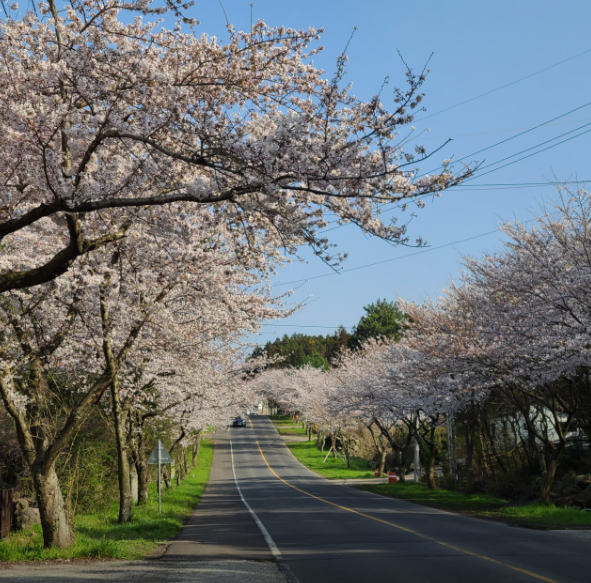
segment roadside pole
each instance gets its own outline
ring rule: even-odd
[[[173,463],[173,459],[163,446],[159,439],[156,446],[152,452],[148,460],[148,464],[157,464],[158,468],[158,478],[157,482],[158,486],[158,509],[160,515],[161,513],[162,482],[161,468],[163,464]]]
[[[454,417],[452,412],[448,416],[448,449],[450,460],[450,464],[453,480],[454,487],[454,491],[458,491],[458,477],[457,464],[455,444],[455,438]]]
[[[161,498],[162,488],[161,465],[161,443],[158,439],[157,445],[157,449],[158,477],[158,506],[159,514],[161,514]]]
[[[417,438],[415,436],[414,445],[414,479],[415,483],[418,483],[420,479],[420,457],[419,446]]]

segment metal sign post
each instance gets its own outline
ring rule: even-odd
[[[161,514],[161,500],[162,488],[161,465],[168,463],[173,463],[173,459],[163,446],[160,440],[158,440],[157,445],[152,452],[148,461],[148,464],[158,464],[158,506],[159,514]]]
[[[161,514],[161,494],[162,490],[161,461],[161,443],[158,439],[157,448],[157,453],[158,475],[158,506],[159,514]]]

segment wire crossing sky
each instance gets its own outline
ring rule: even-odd
[[[239,29],[249,29],[252,19],[295,28],[325,27],[321,43],[326,49],[314,59],[332,77],[338,55],[347,47],[348,61],[346,79],[360,99],[369,99],[379,92],[383,103],[391,108],[393,89],[404,85],[405,62],[419,73],[428,62],[429,73],[424,88],[424,111],[417,111],[410,137],[406,127],[400,137],[431,152],[441,148],[417,169],[419,175],[437,170],[444,159],[453,159],[458,171],[465,164],[480,165],[472,179],[436,197],[426,197],[424,210],[408,203],[405,213],[397,204],[383,205],[384,218],[396,218],[399,225],[408,224],[409,245],[421,237],[429,246],[425,248],[396,247],[362,234],[355,226],[331,224],[325,231],[341,252],[349,254],[338,275],[307,251],[272,281],[279,293],[297,287],[291,301],[310,304],[286,320],[264,326],[262,334],[249,339],[261,343],[304,328],[309,333],[324,333],[341,325],[350,328],[361,318],[363,306],[383,297],[392,300],[399,296],[418,302],[438,295],[461,271],[462,255],[478,256],[499,249],[503,236],[498,227],[506,220],[530,221],[542,203],[557,199],[556,186],[564,184],[571,188],[585,187],[591,132],[591,80],[586,72],[591,65],[591,53],[586,26],[591,16],[591,4],[583,0],[574,0],[559,7],[551,0],[498,1],[494,3],[476,3],[466,0],[442,3],[437,0],[420,0],[402,5],[384,0],[301,0],[296,4],[274,0],[238,0],[222,0],[227,19]],[[198,3],[190,14],[202,22],[197,31],[227,39],[224,13],[218,2]]]

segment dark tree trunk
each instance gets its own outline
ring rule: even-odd
[[[382,477],[385,475],[385,466],[386,462],[387,452],[385,448],[381,448],[381,450],[379,453],[380,456],[379,461],[379,476]]]
[[[148,494],[149,472],[149,467],[143,451],[136,457],[135,463],[138,479],[138,504],[143,504],[147,503],[149,498]]]
[[[162,465],[162,477],[164,481],[165,485],[167,489],[171,489],[172,485],[169,471],[166,465]]]
[[[436,442],[436,427],[432,426],[428,433],[428,440],[425,435],[422,441],[426,444],[428,448],[426,458],[427,462],[426,473],[427,485],[429,489],[436,489],[437,487],[435,470],[436,456],[437,451]]]
[[[59,481],[55,469],[55,465],[51,464],[48,468],[38,467],[33,470],[33,477],[37,501],[39,509],[44,542],[46,548],[54,546],[61,548],[69,547],[74,542],[74,536],[69,516],[63,498]]]
[[[351,441],[349,437],[345,436],[341,439],[341,441],[343,445],[343,450],[345,455],[347,466],[349,469],[351,467],[350,452]]]
[[[138,482],[138,499],[137,504],[139,505],[147,503],[149,498],[148,492],[149,474],[149,466],[147,462],[147,458],[144,441],[143,430],[146,418],[140,412],[136,412],[135,415],[130,415],[130,436],[129,443],[132,444],[133,457],[133,461],[136,470]]]
[[[407,455],[408,449],[404,448],[399,450],[399,481],[404,483],[406,480],[407,466],[408,468],[407,461]]]
[[[384,443],[385,439],[383,435],[379,426],[374,419],[368,424],[365,425],[371,435],[374,446],[378,455],[378,464],[377,468],[379,477],[384,477],[386,459],[387,455],[387,449]],[[377,437],[373,429],[374,423],[380,431],[379,435]],[[389,440],[386,441],[390,444]]]
[[[112,409],[117,449],[119,493],[119,512],[118,523],[127,523],[131,521],[132,509],[131,482],[131,476],[126,436],[127,434],[126,428],[127,412],[123,410],[120,399],[119,387],[119,383],[116,377],[111,384]]]
[[[466,424],[465,429],[466,451],[465,486],[464,490],[465,494],[470,494],[472,489],[473,479],[473,463],[474,441],[474,431],[470,424]]]
[[[551,487],[556,475],[560,455],[564,447],[564,443],[560,443],[557,447],[555,447],[551,453],[550,460],[546,465],[547,469],[546,473],[543,475],[540,487],[540,501],[544,504],[548,505],[550,502]]]
[[[195,443],[193,444],[192,449],[192,454],[191,467],[193,468],[196,466],[200,447],[200,438],[199,435]]]

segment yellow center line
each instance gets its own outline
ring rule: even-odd
[[[439,540],[386,520],[372,516],[344,506],[342,506],[301,489],[282,478],[275,472],[268,462],[264,454],[258,441],[255,442],[263,459],[268,468],[276,478],[291,488],[307,496],[332,506],[340,509],[398,529],[467,555],[481,559],[529,576],[535,579],[549,583],[559,583],[558,581],[543,576],[527,570],[503,562],[484,555],[467,550]]]

